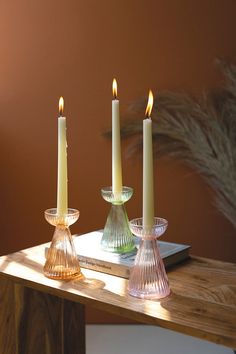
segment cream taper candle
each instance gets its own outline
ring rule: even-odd
[[[150,117],[153,104],[153,95],[151,89],[149,92],[148,105],[147,103],[146,114],[145,112],[147,118],[143,120],[143,224],[144,228],[151,228],[154,223],[154,194],[153,171],[153,158],[152,135],[152,121]]]
[[[59,108],[58,129],[58,169],[57,192],[57,216],[63,216],[68,213],[68,194],[67,187],[68,189],[67,166],[67,151],[66,128],[66,118],[62,116],[63,112],[64,105],[64,101],[62,97],[60,97],[59,104]]]
[[[117,194],[119,195],[122,191],[122,176],[121,153],[120,130],[119,104],[119,100],[117,98],[117,84],[116,79],[113,79],[112,89],[114,98],[112,101],[112,190],[113,194]]]

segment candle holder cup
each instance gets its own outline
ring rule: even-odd
[[[130,295],[140,298],[151,299],[160,299],[169,295],[170,291],[169,284],[163,261],[160,254],[157,238],[159,237],[166,231],[168,224],[167,220],[155,216],[153,228],[145,228],[143,225],[143,218],[138,218],[130,221],[130,228],[134,235],[141,238],[141,242],[136,256],[134,265],[131,270],[128,286],[128,291]]]
[[[123,187],[121,193],[113,193],[111,187],[105,187],[101,189],[102,196],[107,202],[111,203],[111,208],[109,213],[107,219],[104,229],[103,234],[101,241],[101,248],[106,251],[116,253],[127,253],[133,251],[135,248],[134,238],[131,231],[130,231],[128,219],[124,203],[129,200],[133,193],[133,189],[129,187]]]
[[[51,225],[55,226],[55,230],[50,247],[48,250],[46,257],[46,261],[43,270],[45,276],[54,279],[59,279],[68,280],[74,278],[83,278],[83,274],[81,272],[79,261],[75,251],[73,240],[70,231],[69,226],[76,222],[79,217],[79,211],[75,209],[68,209],[68,213],[63,216],[58,216],[56,207],[45,211],[45,218]]]

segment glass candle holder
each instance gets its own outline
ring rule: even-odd
[[[148,229],[144,227],[142,218],[138,218],[130,221],[130,228],[134,235],[141,238],[140,245],[135,260],[134,265],[131,270],[128,286],[128,291],[130,295],[140,298],[151,299],[160,299],[169,295],[170,291],[169,284],[163,261],[160,254],[157,238],[159,237],[166,231],[168,224],[167,220],[155,216],[153,227]]]
[[[105,187],[101,189],[102,196],[107,202],[111,203],[111,208],[109,213],[107,219],[104,229],[103,234],[101,241],[101,248],[106,251],[110,252],[119,253],[127,253],[133,251],[135,248],[134,238],[131,231],[130,232],[129,223],[124,203],[129,200],[133,193],[133,189],[129,187],[123,187],[121,193],[114,194],[112,191],[112,187]]]
[[[54,279],[61,279],[68,280],[74,278],[83,278],[83,274],[81,272],[79,261],[75,251],[73,240],[70,231],[69,226],[76,222],[79,217],[79,211],[75,209],[68,209],[68,213],[61,217],[57,215],[57,208],[52,208],[45,211],[45,218],[51,225],[55,226],[55,229],[51,244],[46,255],[46,261],[43,270],[45,276]]]

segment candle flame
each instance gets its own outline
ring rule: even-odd
[[[64,108],[64,101],[63,97],[60,97],[59,102],[59,112],[60,116],[62,116]]]
[[[146,109],[145,114],[147,118],[150,118],[153,105],[154,100],[152,91],[150,90],[149,89],[149,94],[148,101]]]
[[[115,78],[113,80],[112,87],[112,91],[114,99],[118,98],[117,97],[117,82]]]

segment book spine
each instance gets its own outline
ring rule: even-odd
[[[80,264],[81,267],[109,274],[121,277],[128,279],[130,274],[130,269],[128,266],[115,264],[101,260],[99,260],[79,255],[78,256]]]

